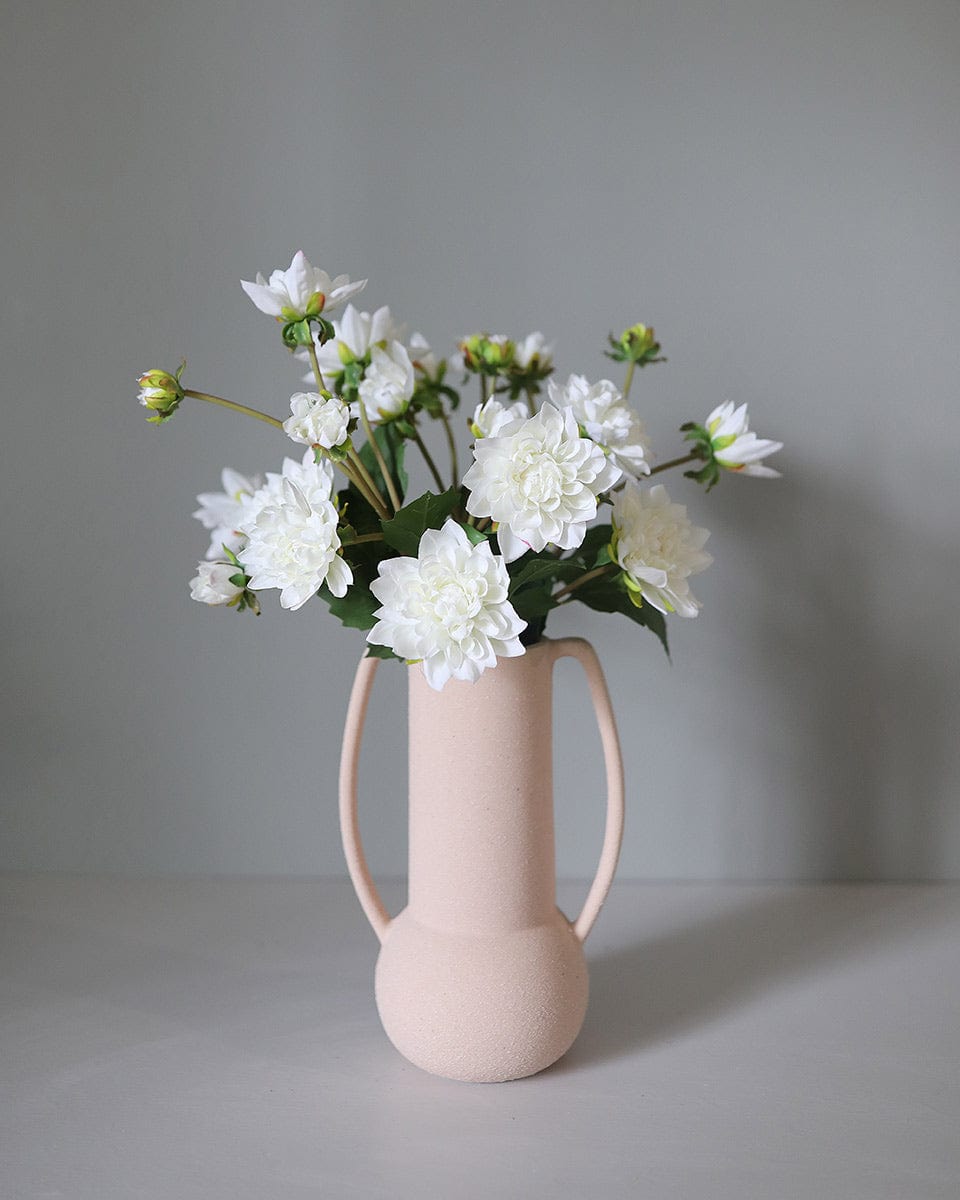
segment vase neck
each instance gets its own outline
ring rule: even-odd
[[[552,782],[552,656],[549,643],[539,643],[518,659],[502,659],[474,684],[453,680],[439,693],[429,687],[419,666],[409,668],[409,908],[416,919],[435,928],[482,933],[541,924],[551,919],[555,910],[555,862]]]

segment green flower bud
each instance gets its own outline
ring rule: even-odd
[[[151,411],[152,415],[147,418],[151,423],[159,424],[171,418],[184,398],[184,392],[180,382],[180,378],[185,366],[185,359],[174,374],[158,369],[148,371],[139,377],[140,392],[138,398],[141,404]]]
[[[458,346],[463,355],[464,365],[467,370],[486,375],[498,375],[508,371],[513,363],[516,350],[515,342],[502,335],[475,334],[465,338]]]
[[[641,366],[666,360],[660,356],[661,345],[656,340],[654,329],[639,323],[624,330],[617,339],[611,334],[608,339],[612,349],[607,352],[609,357],[616,361],[631,362]]]

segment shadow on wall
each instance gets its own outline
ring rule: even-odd
[[[748,632],[753,651],[736,664],[738,690],[772,703],[753,731],[749,751],[761,764],[772,824],[765,836],[778,839],[778,847],[764,846],[764,861],[783,862],[783,877],[842,879],[927,879],[960,877],[960,757],[956,725],[960,706],[960,553],[942,512],[934,512],[928,529],[907,525],[871,507],[870,498],[791,461],[758,505],[753,480],[731,481],[710,519],[718,554],[731,552],[740,558],[732,601],[758,616]]]

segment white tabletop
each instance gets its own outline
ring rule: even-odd
[[[466,1085],[430,1077],[399,1058],[380,1030],[371,993],[376,943],[347,884],[339,881],[155,880],[9,876],[0,878],[0,1195],[9,1200],[211,1200],[565,1198],[721,1200],[956,1200],[960,1192],[960,886],[700,886],[617,883],[589,943],[592,995],[586,1026],[569,1056],[541,1076],[503,1085]],[[572,910],[583,888],[560,889]]]

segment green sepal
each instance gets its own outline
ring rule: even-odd
[[[461,524],[461,527],[472,545],[478,545],[489,540],[489,531],[481,531],[469,524]]]
[[[237,573],[228,577],[228,581],[236,587],[245,589],[247,583],[249,578],[245,573]]]
[[[460,503],[460,488],[456,487],[437,495],[429,491],[410,504],[400,509],[393,518],[382,523],[384,542],[402,555],[416,557],[422,535],[428,529],[439,529]]]

